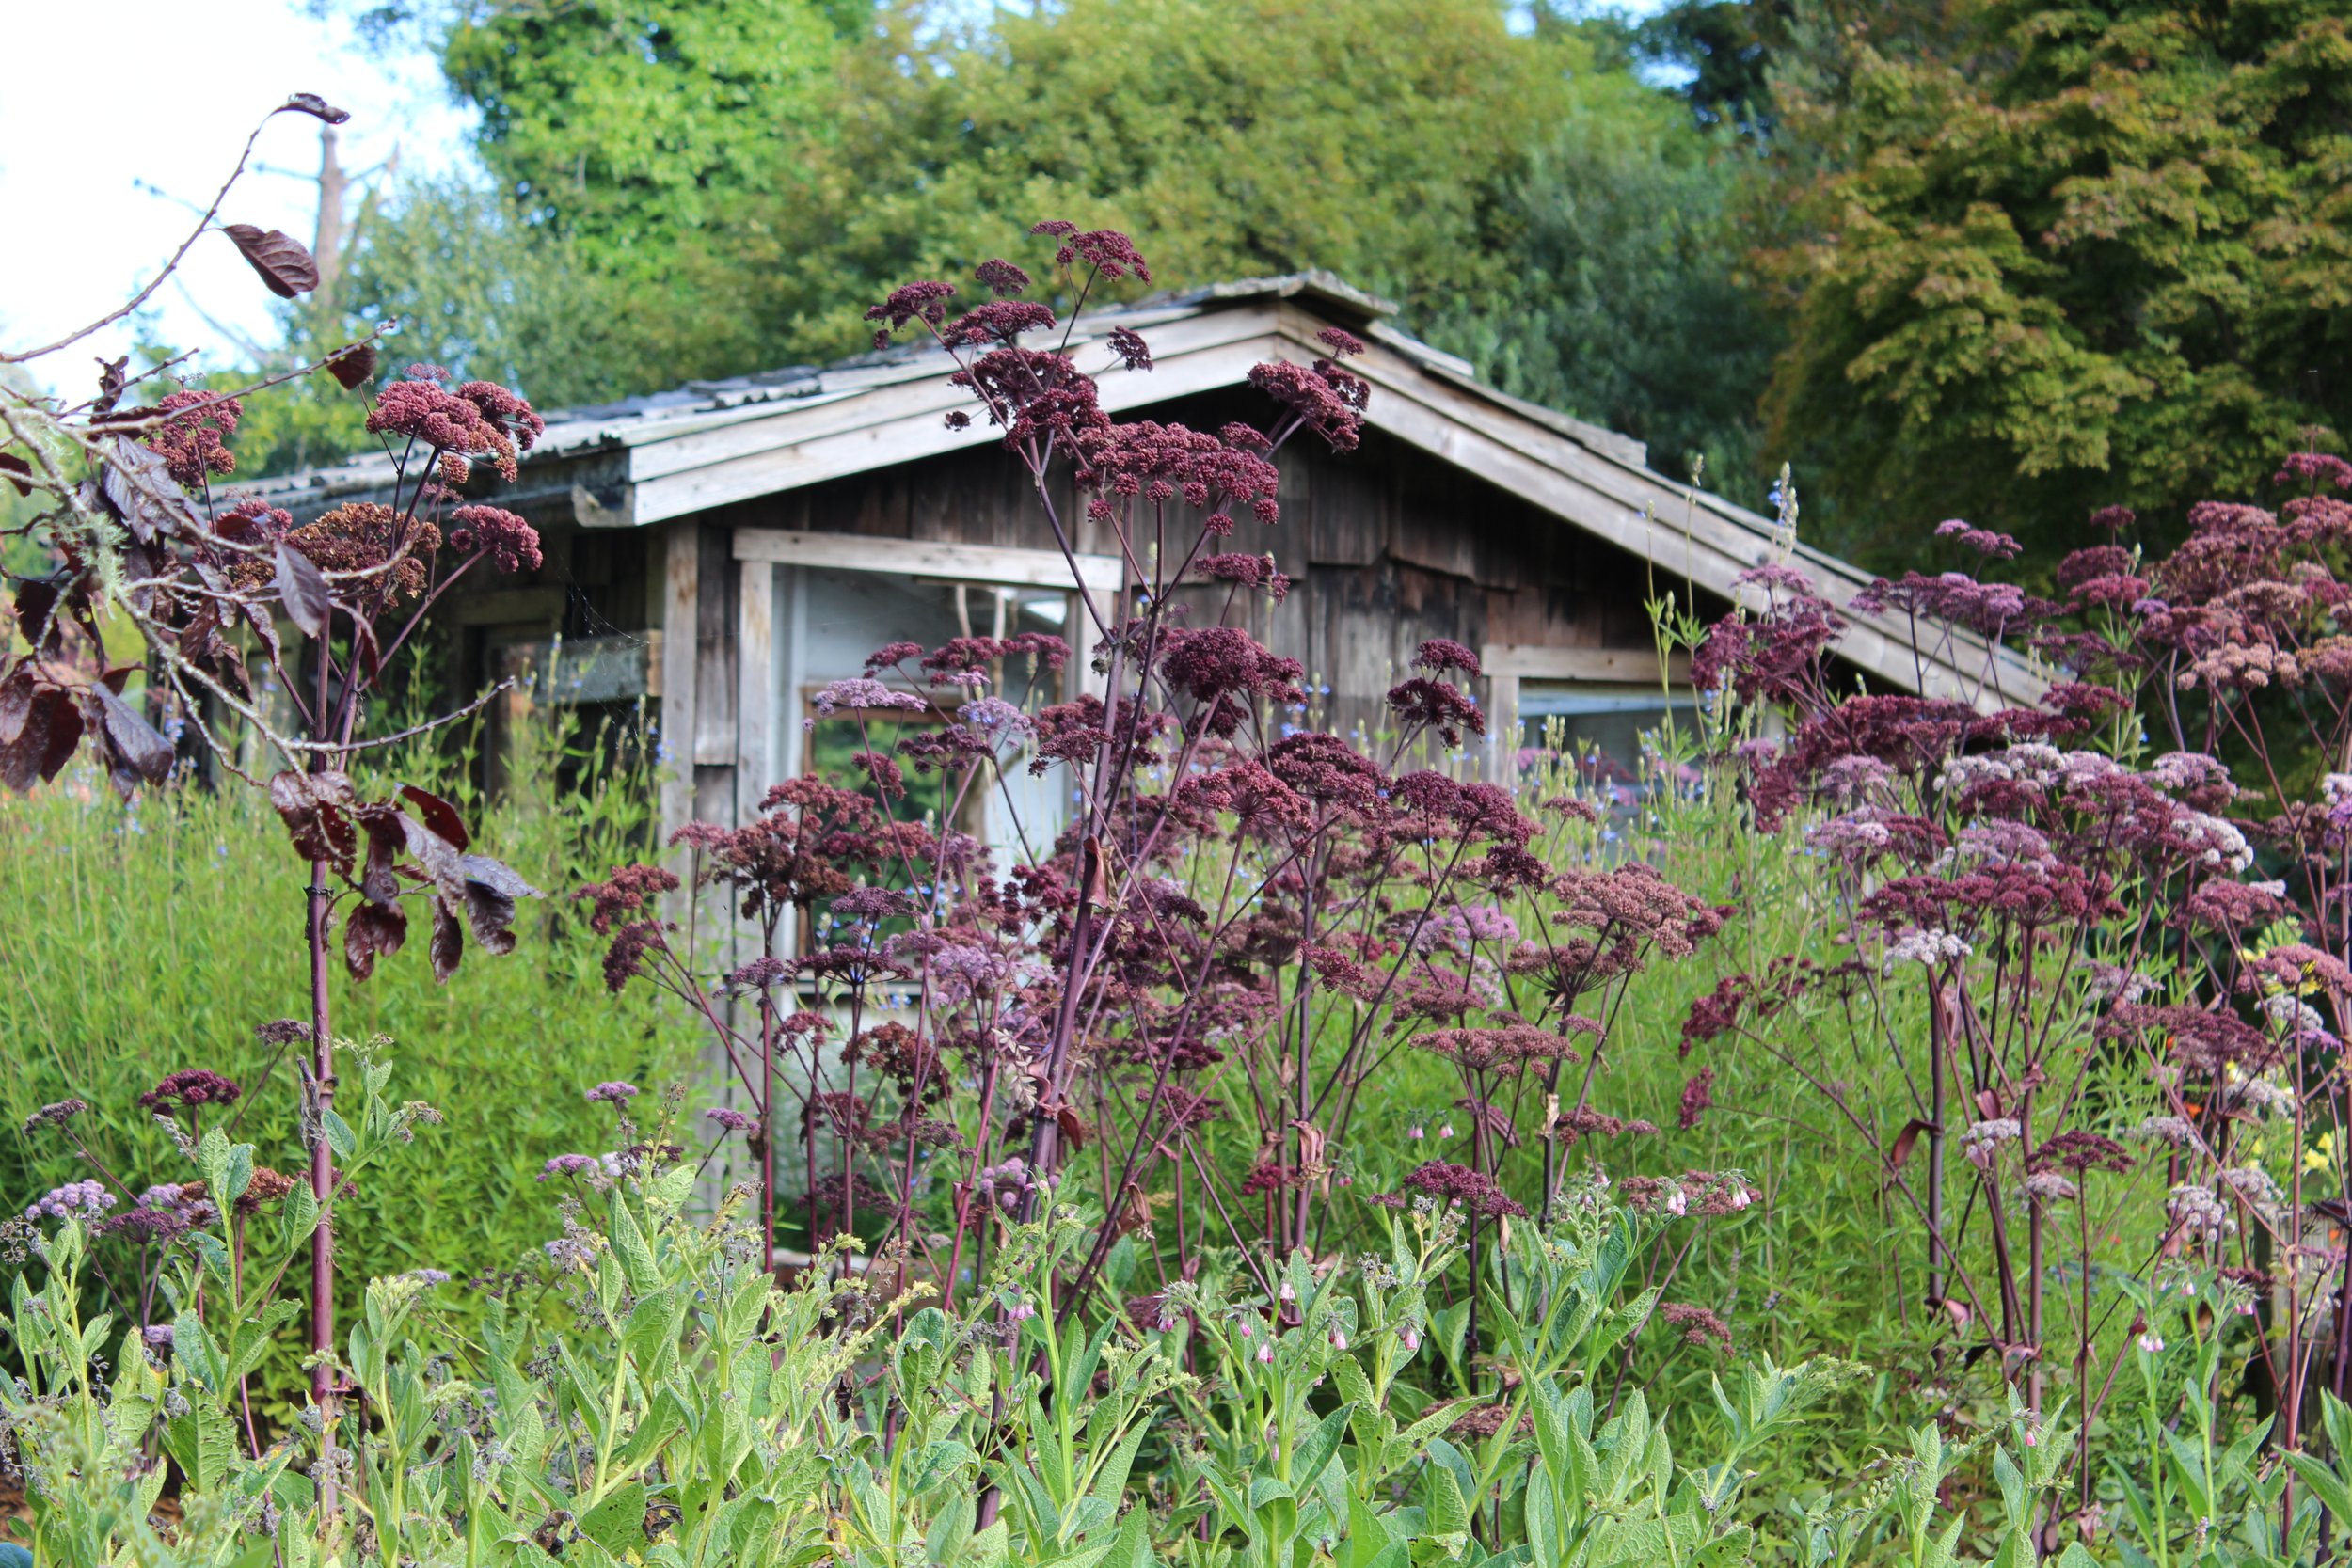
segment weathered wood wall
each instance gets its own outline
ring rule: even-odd
[[[1307,668],[1319,719],[1341,731],[1376,735],[1385,725],[1382,699],[1424,639],[1588,649],[1650,647],[1644,600],[1654,589],[1647,565],[1487,482],[1373,432],[1355,453],[1336,454],[1312,436],[1299,436],[1280,453],[1282,520],[1271,530],[1245,517],[1232,535],[1231,548],[1271,551],[1295,584],[1279,607],[1254,596],[1235,605],[1232,618]],[[1045,510],[1017,463],[993,447],[920,461],[705,513],[707,530],[753,527],[1053,550],[1057,542]],[[1150,410],[1203,428],[1263,410],[1248,394],[1218,394]],[[1076,546],[1083,551],[1114,551],[1107,531],[1085,522],[1064,481],[1053,498],[1062,517],[1080,518]],[[1223,592],[1190,591],[1199,617],[1216,615]],[[730,659],[723,644],[705,644],[704,660]],[[714,592],[705,559],[704,605],[715,606]]]
[[[1306,667],[1318,722],[1369,738],[1387,727],[1382,699],[1425,638],[1447,637],[1471,646],[1646,650],[1651,640],[1643,599],[1672,583],[1671,577],[1481,479],[1373,431],[1355,453],[1334,454],[1311,436],[1295,439],[1280,455],[1282,520],[1271,529],[1243,517],[1229,547],[1272,553],[1295,584],[1279,607],[1255,594],[1235,602],[1232,618]],[[663,815],[725,820],[738,814],[742,705],[758,684],[737,666],[744,571],[771,568],[732,559],[734,530],[751,528],[1056,550],[1056,534],[1025,474],[993,446],[919,461],[715,509],[698,516],[642,530],[549,529],[543,571],[453,601],[453,673],[483,678],[499,644],[628,627],[665,633],[657,680],[668,723],[662,740],[678,776]],[[1218,393],[1156,407],[1151,413],[1204,427],[1263,411],[1249,394]],[[1106,531],[1086,522],[1064,479],[1053,498],[1084,553],[1116,550]],[[1197,621],[1219,615],[1224,592],[1187,590]]]

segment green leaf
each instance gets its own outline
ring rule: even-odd
[[[201,1492],[213,1490],[238,1460],[238,1444],[235,1425],[223,1411],[210,1404],[199,1404],[164,1424],[163,1440],[167,1452]]]
[[[1148,1528],[1150,1513],[1147,1508],[1139,1505],[1128,1511],[1117,1538],[1098,1568],[1159,1568],[1158,1560],[1152,1547]]]
[[[630,1290],[641,1294],[658,1290],[663,1282],[656,1259],[620,1188],[615,1186],[611,1198],[609,1233],[614,1252],[619,1259]]]
[[[940,1510],[925,1538],[926,1560],[935,1568],[953,1568],[971,1540],[976,1506],[975,1499],[965,1494],[949,1497]]]
[[[1008,1560],[1009,1549],[1009,1529],[1007,1520],[1000,1517],[985,1528],[978,1530],[971,1538],[967,1553],[972,1568],[1003,1568]]]
[[[2304,1453],[2289,1452],[2284,1457],[2322,1503],[2340,1519],[2352,1519],[2352,1490],[2330,1465]]]
[[[1091,1497],[1108,1504],[1115,1510],[1123,1496],[1133,1461],[1148,1433],[1150,1422],[1138,1418],[1104,1464],[1090,1491]]]
[[[1348,1543],[1347,1568],[1371,1568],[1375,1559],[1392,1544],[1393,1538],[1388,1523],[1365,1499],[1351,1493],[1348,1502]]]
[[[646,1544],[644,1525],[646,1509],[647,1489],[643,1482],[633,1482],[612,1493],[581,1517],[578,1527],[581,1534],[618,1558],[643,1552]]]
[[[1468,1539],[1470,1522],[1467,1501],[1451,1465],[1433,1463],[1426,1471],[1429,1497],[1427,1506],[1426,1527],[1428,1534],[1437,1540],[1449,1557],[1459,1557]]]
[[[1356,1406],[1350,1403],[1341,1406],[1326,1416],[1314,1430],[1297,1443],[1291,1458],[1291,1474],[1294,1486],[1303,1488],[1314,1485],[1334,1456],[1347,1431],[1348,1423]]]

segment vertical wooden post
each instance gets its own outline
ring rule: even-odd
[[[660,736],[662,771],[660,835],[663,840],[693,816],[697,618],[700,591],[699,526],[691,518],[668,524],[663,538],[661,619],[663,630]]]
[[[775,637],[781,650],[775,698],[775,732],[772,742],[777,780],[795,778],[804,769],[806,735],[802,723],[805,714],[803,686],[808,662],[809,586],[807,570],[797,566],[781,566],[776,594]]]
[[[778,780],[775,751],[779,706],[776,635],[778,616],[777,567],[770,562],[744,562],[739,564],[740,577],[737,644],[738,685],[735,821],[739,826],[755,818],[766,790]]]
[[[1486,718],[1488,725],[1486,780],[1509,787],[1517,781],[1515,752],[1524,741],[1514,734],[1518,719],[1519,676],[1510,673],[1491,673],[1487,676],[1488,693]]]

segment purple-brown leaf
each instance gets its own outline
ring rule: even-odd
[[[29,496],[32,487],[28,480],[32,471],[27,460],[13,453],[0,452],[0,475],[8,475],[8,483],[22,496]]]
[[[192,527],[195,521],[161,454],[125,436],[113,438],[101,482],[104,498],[140,543],[151,542],[160,528],[168,532]]]
[[[304,860],[327,863],[346,877],[350,873],[357,847],[357,833],[348,812],[355,800],[349,778],[339,772],[306,773],[281,770],[268,781],[271,800],[286,826],[296,851]]]
[[[499,956],[512,951],[516,940],[511,928],[517,898],[540,895],[538,891],[505,864],[488,857],[469,854],[460,857],[465,881],[465,911],[476,941],[485,951]]]
[[[252,691],[242,651],[220,634],[220,608],[216,600],[205,599],[178,636],[178,647],[183,657],[249,701]]]
[[[100,359],[101,372],[98,395],[92,405],[93,423],[99,421],[114,410],[129,385],[127,373],[128,355],[111,360]]]
[[[52,687],[32,690],[12,736],[0,740],[0,783],[19,794],[30,788],[35,782],[52,780],[71,757],[82,739],[84,729],[80,709],[68,693]]]
[[[29,659],[17,663],[5,679],[0,679],[0,746],[12,745],[20,737],[31,715],[35,692],[32,667]]]
[[[60,598],[57,585],[52,580],[36,579],[20,583],[15,594],[14,612],[20,633],[35,650],[54,657],[59,641],[56,613]]]
[[[407,927],[407,914],[395,903],[362,902],[352,912],[344,928],[344,954],[348,972],[356,981],[369,979],[378,956],[389,957],[396,953],[405,942]]]
[[[457,971],[462,958],[464,943],[462,924],[440,898],[432,901],[433,929],[429,951],[436,980],[444,983]]]
[[[403,784],[399,792],[422,818],[427,828],[455,849],[462,851],[469,847],[469,834],[457,809],[445,799],[415,785]]]
[[[41,731],[46,745],[39,766],[39,777],[44,783],[53,781],[80,746],[87,730],[80,709],[65,691],[52,690],[45,694],[50,700]],[[33,726],[27,724],[28,737]]]
[[[406,833],[397,808],[387,803],[363,805],[355,810],[367,834],[367,852],[361,871],[359,888],[363,898],[377,903],[389,903],[399,895],[399,882],[393,867],[397,858],[407,847]]]
[[[362,342],[344,349],[326,360],[325,368],[344,389],[353,391],[374,375],[379,360],[378,351],[373,342]]]
[[[1905,1164],[1920,1133],[1932,1130],[1932,1124],[1923,1119],[1914,1117],[1902,1128],[1888,1149],[1886,1163],[1889,1172],[1899,1172]]]
[[[176,754],[170,741],[104,684],[89,687],[99,708],[115,768],[117,788],[127,798],[135,781],[159,785],[168,775]]]
[[[228,235],[272,293],[287,299],[317,289],[320,280],[315,260],[304,245],[279,230],[263,230],[250,224],[223,225],[223,232]]]
[[[324,637],[328,626],[331,605],[328,585],[316,564],[301,552],[281,541],[276,550],[276,586],[289,617],[307,637],[316,640]]]
[[[352,118],[349,112],[329,103],[319,94],[309,92],[297,92],[291,95],[278,112],[298,112],[311,116],[332,125],[342,125]]]

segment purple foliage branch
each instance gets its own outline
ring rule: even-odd
[[[506,865],[472,851],[463,816],[452,803],[414,785],[367,800],[350,771],[359,753],[435,731],[479,711],[491,693],[414,730],[368,734],[371,701],[444,596],[470,575],[533,571],[541,564],[537,532],[523,516],[474,498],[492,478],[510,482],[545,425],[522,396],[421,364],[380,383],[368,400],[366,425],[390,460],[386,499],[344,502],[309,522],[226,483],[238,466],[231,443],[251,398],[320,373],[357,395],[378,378],[378,340],[388,328],[235,391],[158,386],[181,367],[173,360],[134,373],[126,358],[102,362],[94,393],[78,401],[0,382],[0,478],[34,503],[8,531],[38,546],[54,568],[12,583],[12,636],[0,649],[0,784],[20,791],[54,778],[79,753],[91,753],[124,798],[163,786],[198,761],[266,789],[310,876],[304,893],[310,992],[302,1069],[302,1120],[319,1220],[310,1237],[312,1385],[329,1451],[344,1380],[335,1365],[333,1201],[342,1186],[335,1148],[352,1137],[338,1114],[329,985],[340,927],[342,963],[358,980],[405,943],[412,908],[429,913],[431,965],[444,980],[458,967],[468,938],[494,954],[512,949],[516,901],[534,892]],[[232,243],[269,290],[288,299],[318,286],[316,260],[287,234],[216,221],[245,168],[244,157],[186,241],[128,304],[53,344],[0,356],[0,365],[36,366],[138,308],[210,233]],[[296,94],[277,110],[339,122],[349,117],[311,94]],[[114,662],[108,622],[136,633],[144,665]],[[250,773],[246,739],[282,765],[264,781]],[[135,705],[124,694],[142,673],[145,694]]]

